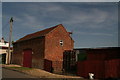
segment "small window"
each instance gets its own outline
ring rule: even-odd
[[[63,46],[63,40],[60,40],[60,45]]]

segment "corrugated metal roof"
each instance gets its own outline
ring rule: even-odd
[[[120,47],[99,47],[97,48],[76,48],[73,50],[92,50],[105,49],[119,49]]]

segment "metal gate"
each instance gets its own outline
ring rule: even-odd
[[[49,72],[53,72],[52,63],[52,61],[45,59],[44,60],[44,70]]]
[[[65,51],[63,54],[63,69],[67,72],[75,71],[76,69],[76,53],[75,52],[70,50],[71,51]]]

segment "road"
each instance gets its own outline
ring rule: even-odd
[[[15,71],[4,68],[2,68],[2,78],[34,78],[36,77],[32,77],[31,75],[29,75],[19,72]]]

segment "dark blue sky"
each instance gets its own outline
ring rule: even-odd
[[[38,31],[54,26],[58,24],[63,24],[63,25],[67,30],[68,31],[72,31],[73,33],[73,35],[72,36],[75,42],[75,47],[78,48],[82,48],[105,47],[113,47],[118,46],[118,4],[115,2],[91,2],[85,2],[87,3],[79,2],[60,2],[50,2],[46,3],[42,2],[25,2],[27,3],[19,2],[10,3],[8,2],[3,2],[2,5],[2,14],[3,32],[3,36],[7,39],[8,39],[9,27],[9,20],[11,16],[14,18],[13,31],[13,38],[11,38],[15,41],[24,36],[31,33]]]
[[[2,35],[2,3],[0,1],[0,38]]]

